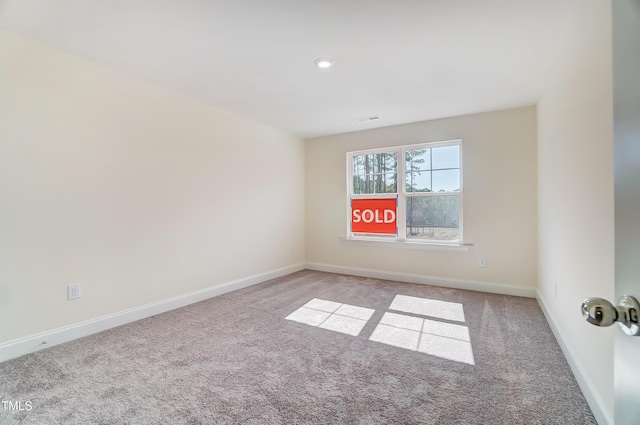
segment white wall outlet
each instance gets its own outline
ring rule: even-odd
[[[71,300],[80,298],[80,284],[69,284],[68,287],[68,300]]]
[[[487,268],[487,262],[486,257],[480,257],[479,260],[479,264],[478,262],[479,267]]]

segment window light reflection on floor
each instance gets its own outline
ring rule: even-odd
[[[416,314],[454,321],[465,322],[464,313],[462,304],[437,300],[409,296],[401,295],[397,295],[388,309],[409,313]]]
[[[386,311],[368,340],[472,365],[475,365],[468,326],[418,317],[419,315],[446,320],[464,322],[463,304],[401,295],[397,295],[388,309],[413,314],[412,316]],[[285,318],[288,320],[357,337],[375,311],[373,309],[314,298]]]
[[[330,301],[323,300],[314,298],[285,318],[289,320],[329,330],[354,336],[357,336],[364,327],[374,312],[373,309],[366,308]]]
[[[420,352],[455,361],[475,365],[468,328],[462,325],[441,322],[393,313],[386,312],[369,338],[372,341]]]

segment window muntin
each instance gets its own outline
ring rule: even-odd
[[[449,141],[348,153],[349,189],[349,200],[370,197],[398,197],[398,235],[393,237],[386,236],[383,240],[391,240],[443,244],[462,244],[462,178],[461,141]],[[348,238],[357,239],[380,239],[382,235],[353,233],[348,228]],[[398,181],[404,181],[403,185],[398,186]],[[351,219],[350,207],[347,216]]]

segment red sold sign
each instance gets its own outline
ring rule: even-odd
[[[396,198],[383,198],[379,199],[351,199],[351,232],[356,233],[396,234],[397,234],[396,214],[397,210],[397,203]]]

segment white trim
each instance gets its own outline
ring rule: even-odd
[[[379,148],[365,149],[347,152],[347,154],[359,155],[363,154],[376,153],[383,153],[388,152],[394,150],[401,149],[414,148],[415,146],[430,145],[434,147],[438,147],[449,146],[460,144],[463,140],[462,138],[453,139],[442,141],[434,140],[436,141],[423,141],[415,142],[407,144],[399,145],[395,145]]]
[[[219,284],[200,290],[107,315],[37,334],[0,344],[0,362],[89,335],[155,315],[224,294],[305,269],[305,263],[296,264],[235,280]]]
[[[447,251],[468,252],[472,245],[444,244],[418,242],[412,242],[405,240],[393,239],[389,240],[375,239],[361,239],[340,237],[341,243],[347,245],[366,246],[370,246],[390,248],[399,248],[424,250]]]
[[[557,325],[557,321],[548,309],[546,308],[544,300],[538,290],[536,298],[565,357],[587,402],[590,407],[595,418],[599,425],[614,425],[612,413],[607,408],[595,386],[591,380],[586,370],[574,354],[560,329]]]
[[[307,269],[321,271],[367,277],[405,282],[460,289],[532,298],[536,298],[536,289],[531,287],[489,282],[424,275],[369,269],[341,266],[319,263],[307,263]]]

